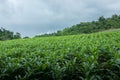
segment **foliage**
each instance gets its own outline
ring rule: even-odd
[[[15,35],[14,32],[12,32],[3,28],[1,28],[0,31],[0,40],[6,40],[17,39],[21,38],[20,32],[19,34],[18,31]]]
[[[30,37],[26,36],[24,37],[22,38],[24,39],[28,39]]]
[[[68,35],[73,35],[77,34],[86,33],[87,34],[88,33],[92,33],[106,30],[111,29],[115,29],[120,28],[120,15],[118,15],[114,14],[114,16],[113,14],[111,18],[104,18],[104,16],[99,17],[98,21],[86,22],[82,22],[79,24],[74,25],[71,27],[66,28],[62,30],[60,30],[54,33],[50,34],[45,34],[36,36],[34,37],[39,37],[54,36],[59,36],[63,35],[61,36]]]
[[[0,42],[0,80],[120,80],[120,39],[119,34],[120,36],[120,30],[116,30],[118,31],[102,32],[91,34],[74,35],[70,36],[50,37],[22,39],[15,40],[5,41]]]

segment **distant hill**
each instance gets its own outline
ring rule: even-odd
[[[48,34],[38,35],[34,37],[38,37],[53,36],[59,36],[70,35],[74,35],[84,33],[86,34],[91,33],[98,32],[111,29],[115,29],[120,28],[120,15],[117,15],[115,14],[113,15],[109,18],[105,18],[104,16],[98,17],[100,18],[96,21],[88,22],[82,22],[79,24],[74,25],[71,27],[66,28],[62,30],[60,30],[54,33]]]

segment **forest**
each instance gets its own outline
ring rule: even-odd
[[[17,39],[21,38],[21,34],[17,32],[15,33],[11,31],[7,30],[2,27],[1,26],[0,33],[0,40],[8,40]]]
[[[51,33],[47,34],[47,33],[39,35],[35,35],[35,37],[41,37],[56,36],[61,36],[70,35],[85,34],[93,33],[107,30],[112,29],[116,29],[120,28],[120,15],[115,14],[113,15],[109,18],[105,18],[104,16],[98,17],[100,18],[96,21],[86,22],[80,22],[80,24],[72,25],[74,26],[64,28],[63,30],[59,30],[53,33]],[[15,33],[11,31],[7,30],[2,27],[1,26],[0,33],[0,40],[6,40],[17,39],[21,38],[21,34],[17,32]],[[26,38],[30,38],[28,37],[23,37]]]
[[[109,18],[105,18],[104,16],[98,17],[100,18],[96,21],[86,22],[82,22],[79,24],[74,25],[70,27],[68,27],[62,30],[59,30],[56,32],[48,34],[44,34],[35,36],[35,37],[39,37],[52,36],[59,36],[70,35],[83,34],[83,33],[87,34],[91,33],[98,32],[110,29],[115,29],[120,28],[120,15],[115,14],[113,15]]]

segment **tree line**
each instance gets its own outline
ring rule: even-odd
[[[98,17],[100,18],[96,21],[86,22],[82,22],[78,24],[74,25],[71,27],[66,28],[62,30],[60,30],[56,32],[48,34],[38,35],[34,37],[38,37],[53,36],[59,36],[70,35],[74,35],[84,33],[88,34],[86,33],[92,33],[106,30],[111,29],[115,29],[120,28],[120,15],[115,14],[113,15],[109,18],[105,18],[104,16]]]
[[[82,22],[78,24],[74,25],[70,27],[68,27],[62,30],[59,30],[56,32],[48,34],[37,35],[34,37],[42,37],[53,36],[57,36],[72,35],[80,34],[84,33],[87,34],[97,32],[106,30],[111,29],[115,29],[120,28],[120,15],[115,14],[113,15],[109,18],[105,18],[104,16],[98,17],[100,18],[96,21],[86,22]],[[21,38],[21,34],[17,32],[15,33],[11,31],[7,30],[2,27],[0,29],[0,40],[8,40],[17,39]],[[28,37],[23,37],[26,38],[30,38]]]
[[[8,40],[17,39],[21,38],[21,34],[17,32],[15,33],[11,31],[4,29],[6,28],[1,27],[0,30],[0,40]]]

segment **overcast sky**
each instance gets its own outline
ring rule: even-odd
[[[0,0],[0,27],[4,27],[6,29],[16,32],[18,32],[22,34],[22,36],[31,36],[31,37],[38,34],[53,32],[59,30],[66,28],[64,27],[69,27],[75,24],[86,21],[91,21],[96,20],[101,16],[109,17],[110,16],[113,14],[119,14],[120,12],[120,0]]]

